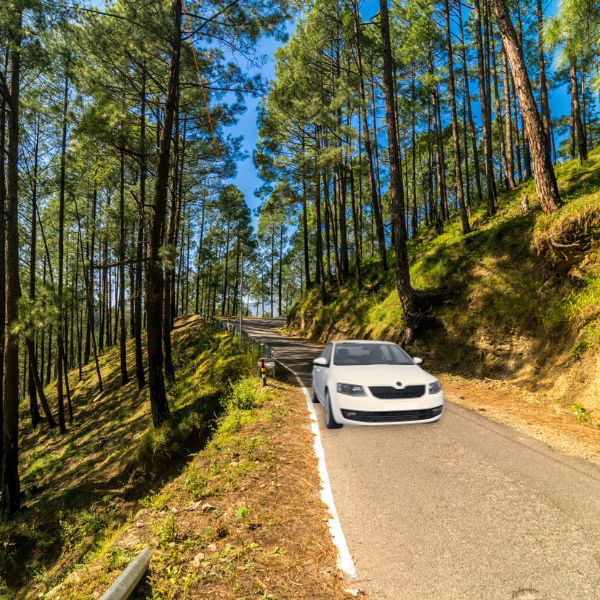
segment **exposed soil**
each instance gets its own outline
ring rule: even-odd
[[[213,598],[217,599],[268,598],[287,599],[298,598],[336,599],[349,597],[336,566],[336,554],[327,527],[327,511],[319,496],[320,485],[305,399],[298,387],[272,380],[268,397],[251,421],[225,437],[219,434],[180,477],[167,485],[153,503],[134,516],[130,525],[119,534],[104,557],[72,574],[65,583],[60,598],[78,597],[76,591],[90,582],[96,582],[92,598],[125,567],[126,562],[145,544],[154,548],[147,581],[136,598]],[[109,558],[115,554],[124,558],[116,561]]]
[[[462,376],[438,374],[449,400],[482,414],[491,419],[516,429],[568,454],[582,458],[600,465],[600,428],[579,422],[569,408],[558,402],[550,402],[540,393],[529,392],[518,386],[507,382],[489,379],[468,379]]]

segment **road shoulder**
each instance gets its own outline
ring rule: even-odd
[[[472,379],[451,375],[438,374],[447,395],[447,399],[489,419],[502,424],[527,435],[569,455],[600,465],[600,430],[590,425],[578,422],[573,414],[569,413],[562,406],[550,404],[516,386],[509,383],[490,379]]]
[[[320,484],[305,396],[290,376],[289,382],[271,380],[265,391],[258,389],[260,400],[252,410],[231,410],[220,422],[212,440],[174,481],[144,501],[143,506],[102,550],[95,559],[68,577],[59,593],[61,598],[82,598],[82,591],[89,590],[91,596],[106,588],[138,551],[147,544],[154,550],[146,585],[137,597],[171,597],[176,588],[181,598],[309,598],[336,599],[349,597],[336,566],[336,553],[327,528],[328,513],[319,496]]]

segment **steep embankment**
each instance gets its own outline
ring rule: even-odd
[[[448,375],[449,388],[453,380],[458,398],[473,406],[466,396],[482,396],[481,386],[466,390],[462,384],[482,382],[511,386],[512,404],[531,402],[534,407],[543,406],[569,420],[597,430],[600,419],[600,223],[600,150],[596,150],[582,167],[574,160],[556,169],[564,207],[550,218],[538,208],[533,180],[500,197],[498,214],[488,220],[483,209],[472,211],[473,232],[462,236],[459,220],[450,223],[440,235],[425,229],[410,244],[412,282],[416,289],[447,288],[452,292],[436,307],[424,325],[413,353],[425,355],[429,368]],[[314,289],[290,312],[288,327],[293,333],[322,341],[347,337],[397,339],[402,331],[402,311],[390,273],[384,274],[377,259],[367,258],[363,263],[365,286],[360,291],[352,280],[338,290],[331,286],[331,299],[324,307]],[[530,209],[524,214],[521,202],[527,196]]]
[[[76,369],[69,373],[74,416],[65,436],[42,425],[33,431],[27,419],[26,401],[22,402],[20,476],[25,497],[23,509],[12,521],[0,524],[0,598],[35,597],[53,587],[65,577],[74,566],[94,553],[107,537],[126,520],[132,510],[144,496],[177,474],[189,458],[189,453],[201,449],[209,436],[230,384],[251,372],[254,359],[252,355],[240,354],[232,337],[205,326],[199,318],[179,320],[173,334],[173,352],[178,382],[169,388],[169,400],[173,416],[173,422],[158,430],[152,427],[146,388],[139,391],[135,377],[122,387],[118,347],[114,347],[101,354],[100,365],[106,393],[98,396],[95,367],[91,364],[83,368],[81,379]],[[134,348],[131,340],[127,345],[127,362],[130,375],[134,374]],[[52,383],[46,389],[50,406],[55,407],[56,384]]]
[[[149,576],[139,597],[283,597],[340,598],[345,596],[335,565],[336,554],[327,531],[325,505],[319,500],[319,481],[304,395],[298,388],[279,379],[265,388],[254,374],[257,356],[251,346],[241,353],[236,338],[204,323],[199,317],[178,320],[172,338],[177,381],[167,389],[173,420],[157,430],[152,426],[146,388],[139,391],[135,380],[121,386],[119,348],[108,349],[99,359],[106,392],[98,397],[95,368],[91,365],[70,373],[74,418],[65,436],[43,426],[35,430],[22,418],[21,480],[25,494],[24,509],[10,522],[0,523],[0,599],[28,598],[97,599],[144,545],[153,547]],[[131,374],[134,369],[133,341],[127,343],[127,363]],[[51,407],[55,407],[55,384],[46,387]],[[26,414],[25,400],[20,410]]]

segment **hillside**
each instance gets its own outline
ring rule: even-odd
[[[473,232],[463,236],[457,216],[440,235],[425,229],[409,243],[412,279],[415,289],[447,288],[449,295],[424,319],[413,353],[424,356],[430,369],[462,381],[489,381],[508,386],[568,417],[567,419],[597,431],[600,419],[600,271],[600,152],[597,148],[583,166],[573,160],[555,169],[564,206],[549,218],[536,204],[533,180],[500,197],[498,214],[488,220],[482,208],[472,213]],[[390,273],[383,273],[379,261],[365,257],[364,268],[365,289],[359,290],[351,279],[339,291],[331,286],[331,300],[324,306],[314,288],[289,313],[288,328],[291,333],[321,341],[348,337],[398,339],[402,329],[402,311]],[[524,215],[520,205],[526,194],[531,209]]]
[[[240,354],[236,338],[206,325],[198,316],[179,319],[172,335],[177,381],[168,391],[173,420],[158,429],[153,428],[145,388],[139,392],[135,379],[120,387],[119,348],[111,348],[99,357],[106,393],[97,396],[95,368],[88,364],[79,381],[77,369],[70,372],[74,418],[65,436],[45,428],[32,431],[29,424],[22,420],[21,477],[24,492],[23,509],[11,522],[0,523],[0,598],[97,598],[143,546],[150,543],[155,553],[145,597],[167,597],[160,594],[172,586],[172,569],[188,573],[180,588],[225,592],[241,564],[249,576],[239,581],[239,589],[262,590],[253,578],[266,569],[269,574],[259,576],[273,590],[286,594],[290,567],[311,596],[336,597],[343,593],[335,577],[324,577],[318,567],[311,576],[304,571],[306,562],[297,556],[305,544],[320,545],[310,561],[335,569],[335,553],[326,536],[324,505],[317,499],[319,486],[310,432],[304,425],[308,419],[304,396],[282,381],[263,389],[254,373],[256,357],[251,350]],[[296,494],[285,506],[268,505],[283,492],[294,485]],[[134,368],[134,352],[132,340],[127,345],[128,368]],[[50,405],[55,406],[56,384],[46,387]],[[293,544],[284,529],[293,525],[296,529]],[[208,511],[201,509],[206,501],[221,508]],[[313,514],[310,527],[304,523],[304,514]],[[204,552],[207,559],[200,564],[198,557]]]

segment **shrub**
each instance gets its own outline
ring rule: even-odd
[[[228,404],[230,411],[231,409],[244,410],[251,410],[257,406],[260,398],[260,394],[258,388],[258,379],[255,377],[246,377],[237,383],[232,389]]]
[[[571,412],[575,415],[576,419],[581,423],[586,423],[589,419],[589,414],[584,406],[581,403],[577,402],[571,406]]]

